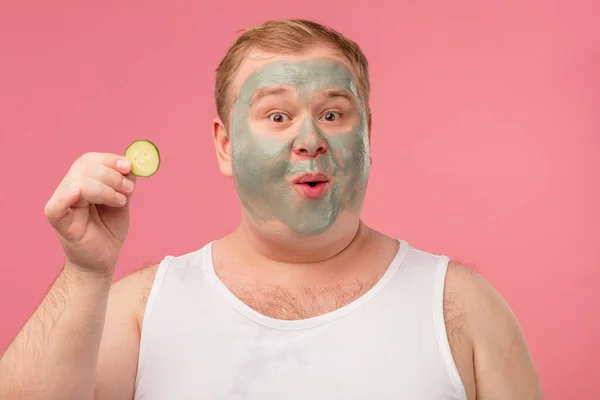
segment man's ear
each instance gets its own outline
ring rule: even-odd
[[[213,139],[214,143],[220,170],[222,174],[229,177],[232,176],[232,149],[230,136],[223,121],[217,116],[213,121]]]

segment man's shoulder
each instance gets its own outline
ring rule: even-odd
[[[152,265],[132,271],[113,283],[111,290],[111,299],[113,303],[117,303],[123,307],[129,309],[141,327],[147,301],[155,279],[160,262]]]
[[[492,327],[504,330],[513,330],[517,328],[514,323],[514,316],[508,304],[496,289],[479,273],[472,268],[455,261],[449,261],[447,270],[444,291],[444,306],[446,314],[447,323],[457,325],[452,327],[456,330],[459,328],[467,330],[462,333],[468,335],[469,339],[477,340],[483,326]]]
[[[507,344],[506,340],[522,340],[522,332],[516,317],[508,303],[494,287],[480,274],[473,269],[456,262],[449,262],[448,267],[444,294],[445,304],[451,313],[463,315],[465,332],[476,344],[487,346],[496,350]]]
[[[448,266],[444,296],[445,319],[454,356],[458,364],[463,361],[462,378],[466,380],[471,378],[470,373],[480,376],[477,394],[501,393],[507,398],[543,398],[535,370],[524,335],[515,315],[507,302],[493,286],[480,274],[471,268],[456,262],[450,262]],[[466,350],[464,343],[469,343]],[[470,347],[471,355],[467,354]]]
[[[497,290],[479,273],[472,268],[455,261],[449,261],[448,266],[445,283],[444,297],[448,307],[456,308],[462,312],[468,320],[467,323],[471,325],[495,323],[496,321],[501,324],[509,322],[505,319],[514,319],[512,311],[507,303]]]
[[[466,301],[471,296],[479,296],[478,292],[482,292],[489,291],[489,286],[483,277],[472,268],[456,261],[450,260],[448,263],[445,284],[445,296],[450,297],[458,297]]]
[[[156,263],[130,272],[121,278],[115,281],[112,286],[114,290],[124,291],[128,291],[131,289],[150,289],[155,278],[160,263]]]

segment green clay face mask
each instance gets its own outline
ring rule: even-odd
[[[245,209],[257,221],[279,221],[296,233],[304,235],[317,235],[326,231],[344,211],[359,214],[364,200],[370,166],[370,158],[367,115],[353,75],[346,65],[333,59],[321,58],[298,62],[274,62],[249,76],[242,85],[239,96],[233,106],[231,139],[233,174],[236,189]],[[293,181],[295,176],[321,173],[329,178],[325,191],[315,199],[303,196]],[[285,91],[266,95],[259,99],[261,92],[278,89]],[[345,93],[336,96],[329,93]]]

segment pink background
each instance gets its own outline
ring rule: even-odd
[[[160,1],[151,2],[35,1],[3,2],[0,18],[0,226],[0,351],[4,350],[42,298],[61,267],[62,255],[58,240],[43,216],[43,206],[72,162],[85,151],[121,152],[130,141],[141,137],[155,140],[163,153],[162,170],[151,180],[140,180],[135,198],[132,229],[116,277],[160,260],[163,256],[191,251],[233,229],[240,213],[232,182],[219,175],[210,133],[213,108],[213,71],[238,29],[275,17],[306,17],[332,25],[360,43],[371,62],[374,118],[373,149],[374,164],[364,216],[368,224],[430,252],[443,253],[473,266],[499,290],[518,316],[528,340],[548,399],[591,399],[600,391],[600,272],[600,192],[598,188],[600,167],[600,1],[402,1],[398,2],[300,1]]]

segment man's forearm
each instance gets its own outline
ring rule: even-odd
[[[89,272],[83,272],[71,266],[65,267],[40,305],[14,340],[0,360],[0,398],[4,400],[23,399],[56,399],[60,398],[93,399],[95,375],[99,348],[105,319],[108,296],[111,284],[111,277],[95,275]]]

